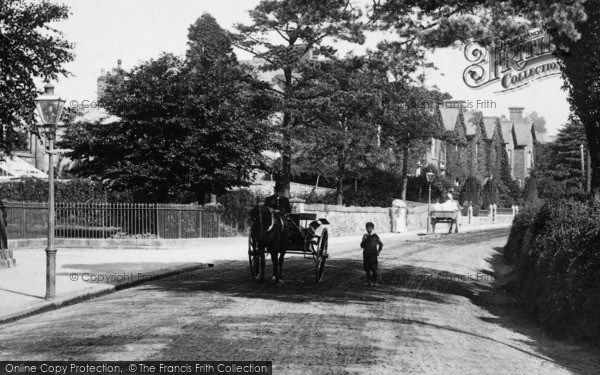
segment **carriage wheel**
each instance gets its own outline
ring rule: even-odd
[[[258,250],[257,245],[252,239],[253,238],[249,236],[248,247],[249,265],[252,278],[256,281],[263,282],[264,278],[265,259],[264,253],[262,253]]]
[[[326,259],[328,258],[327,248],[328,246],[328,235],[327,230],[324,230],[320,239],[319,246],[316,257],[316,282],[319,283],[322,279],[324,271]]]

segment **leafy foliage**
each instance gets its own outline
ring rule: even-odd
[[[526,179],[523,195],[524,195],[523,199],[526,206],[531,205],[537,205],[539,201],[537,185],[536,179],[531,177]]]
[[[304,126],[303,110],[312,105],[311,101],[297,100],[296,93],[297,85],[302,82],[301,68],[306,64],[308,55],[316,50],[322,56],[329,58],[334,57],[335,49],[327,44],[329,37],[356,43],[364,43],[362,23],[358,20],[362,13],[348,1],[342,0],[307,1],[303,0],[262,0],[257,7],[250,12],[252,23],[248,25],[235,25],[239,32],[234,39],[236,46],[251,53],[257,58],[265,62],[261,69],[265,71],[279,71],[275,90],[280,98],[278,126],[281,142],[279,149],[282,156],[282,169],[279,175],[284,188],[284,195],[289,196],[289,184],[292,172],[293,138],[292,131]]]
[[[111,198],[106,190],[103,189],[100,185],[89,180],[81,179],[74,179],[66,182],[60,181],[55,181],[55,198],[56,202],[67,203],[80,203],[84,202],[95,203],[105,203]],[[6,201],[41,202],[48,201],[48,180],[33,178],[22,178],[22,179],[0,183],[0,197]]]
[[[190,47],[185,60],[170,54],[143,63],[121,77],[111,79],[100,104],[121,120],[110,124],[80,124],[69,129],[60,147],[70,148],[74,150],[69,156],[80,161],[70,172],[80,176],[86,176],[101,181],[110,189],[119,191],[130,190],[137,202],[169,202],[181,197],[203,201],[206,193],[220,193],[231,187],[248,185],[255,169],[261,167],[265,161],[262,152],[270,147],[268,120],[275,102],[265,89],[265,84],[254,79],[244,67],[239,65],[233,54],[227,33],[218,26],[212,16],[205,14],[190,29]]]
[[[72,45],[65,40],[62,34],[51,26],[52,23],[67,19],[69,13],[67,6],[54,4],[49,1],[37,2],[22,0],[3,0],[0,6],[0,73],[0,122],[2,126],[0,130],[0,151],[9,154],[20,147],[24,127],[36,134],[35,121],[35,107],[34,100],[39,93],[36,89],[34,82],[35,78],[48,79],[55,79],[60,75],[67,75],[64,64],[73,60]]]
[[[337,188],[337,203],[341,205],[343,201],[344,179],[353,175],[357,177],[360,173],[361,166],[365,167],[369,155],[376,151],[377,127],[373,120],[372,108],[377,107],[379,100],[378,92],[372,89],[370,73],[366,59],[350,56],[342,60],[334,59],[306,64],[301,71],[304,80],[297,87],[297,100],[310,102],[311,106],[302,111],[305,125],[302,137],[302,159],[311,161],[313,165],[322,166],[320,173],[336,182]]]
[[[401,198],[406,201],[409,166],[415,166],[418,159],[422,155],[428,141],[433,137],[440,138],[439,129],[436,125],[438,120],[436,110],[437,106],[443,99],[448,98],[448,94],[443,94],[435,90],[430,90],[402,82],[384,82],[382,86],[382,108],[380,118],[382,137],[382,146],[393,150],[395,154],[402,155]]]
[[[498,190],[497,183],[495,179],[488,179],[483,187],[482,194],[482,207],[487,208],[492,204],[498,204]]]
[[[538,133],[546,133],[547,131],[545,118],[543,116],[539,116],[537,112],[535,111],[534,111],[526,116],[525,115],[525,120],[531,122],[533,126],[535,131]]]
[[[561,199],[567,197],[581,197],[583,194],[584,179],[581,172],[581,151],[580,146],[587,144],[584,126],[578,121],[569,121],[560,131],[554,142],[545,144],[536,145],[536,166],[531,175],[536,179],[536,184],[539,191],[539,195],[540,199]]]
[[[600,314],[600,256],[597,246],[600,240],[600,212],[598,208],[580,202],[564,201],[550,201],[542,206],[532,206],[521,213],[515,218],[504,253],[507,259],[515,265],[518,278],[514,291],[520,296],[522,302],[536,319],[548,330],[563,337],[567,334],[599,344],[600,323],[596,317]]]
[[[473,208],[473,215],[478,216],[481,205],[480,187],[478,182],[475,176],[470,175],[465,181],[464,185],[461,189],[459,196],[459,200],[460,204],[463,208],[463,215],[465,215],[470,204]]]
[[[417,0],[408,3],[404,0],[386,0],[374,2],[371,17],[380,27],[395,30],[399,36],[402,44],[418,49],[429,47],[445,47],[472,40],[483,40],[488,37],[497,42],[502,42],[523,34],[530,29],[541,27],[549,32],[557,47],[556,51],[565,83],[564,88],[569,91],[569,99],[573,112],[584,124],[592,161],[592,189],[594,194],[600,195],[600,120],[597,109],[600,98],[600,84],[599,53],[597,47],[600,43],[600,23],[596,22],[600,15],[600,3],[596,1],[576,0],[551,1],[511,0],[498,1],[484,0],[442,2],[435,0]]]
[[[600,119],[597,103],[600,103],[600,53],[597,47],[600,43],[600,3],[596,1],[587,1],[582,5],[587,18],[576,24],[580,38],[575,40],[562,33],[554,32],[553,37],[560,47],[567,52],[559,55],[564,79],[564,87],[569,93],[569,101],[574,115],[584,125],[588,148],[590,152],[592,175],[591,182],[592,194],[600,197]]]

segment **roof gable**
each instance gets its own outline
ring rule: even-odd
[[[442,123],[444,130],[449,131],[454,131],[456,127],[457,122],[460,112],[460,108],[452,108],[440,107],[439,109]]]
[[[513,127],[513,123],[509,121],[505,120],[500,120],[501,131],[504,143],[514,144],[513,132],[512,131]]]
[[[484,130],[484,135],[486,139],[491,140],[493,139],[496,129],[499,124],[499,118],[497,117],[484,117],[483,120]]]
[[[485,137],[485,130],[484,126],[482,113],[477,111],[464,111],[463,114],[464,121],[466,133],[467,137],[473,138],[480,139]]]
[[[532,124],[529,122],[514,122],[513,125],[513,129],[515,144],[517,146],[525,146],[533,141],[532,128]]]

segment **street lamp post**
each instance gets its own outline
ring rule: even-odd
[[[416,177],[418,177],[420,176],[422,171],[421,166],[421,162],[419,161],[421,160],[417,161],[417,165],[416,174],[415,172]],[[422,200],[421,193],[422,195],[422,187],[420,183],[419,184],[419,202],[423,201]]]
[[[45,92],[34,100],[41,120],[40,128],[47,141],[47,152],[49,156],[48,176],[49,180],[48,225],[48,236],[46,252],[46,292],[45,299],[50,300],[54,298],[56,293],[55,287],[56,271],[56,251],[54,238],[55,232],[54,181],[54,144],[56,133],[57,125],[65,103],[65,101],[54,94],[54,88],[51,84],[47,83],[44,88]]]
[[[426,175],[427,181],[429,185],[429,192],[428,205],[427,226],[427,234],[431,234],[431,218],[430,214],[431,196],[432,183],[436,175],[432,172],[427,172]]]

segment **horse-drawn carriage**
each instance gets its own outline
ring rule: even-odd
[[[328,235],[329,222],[325,219],[316,220],[317,216],[313,213],[303,213],[287,214],[287,221],[265,206],[256,206],[251,213],[253,223],[248,242],[248,253],[250,270],[253,279],[260,282],[264,282],[265,264],[266,253],[270,253],[273,261],[273,277],[275,281],[281,282],[283,259],[285,253],[300,254],[305,258],[309,258],[314,261],[316,273],[316,282],[320,282],[323,276],[326,260],[328,256]]]

